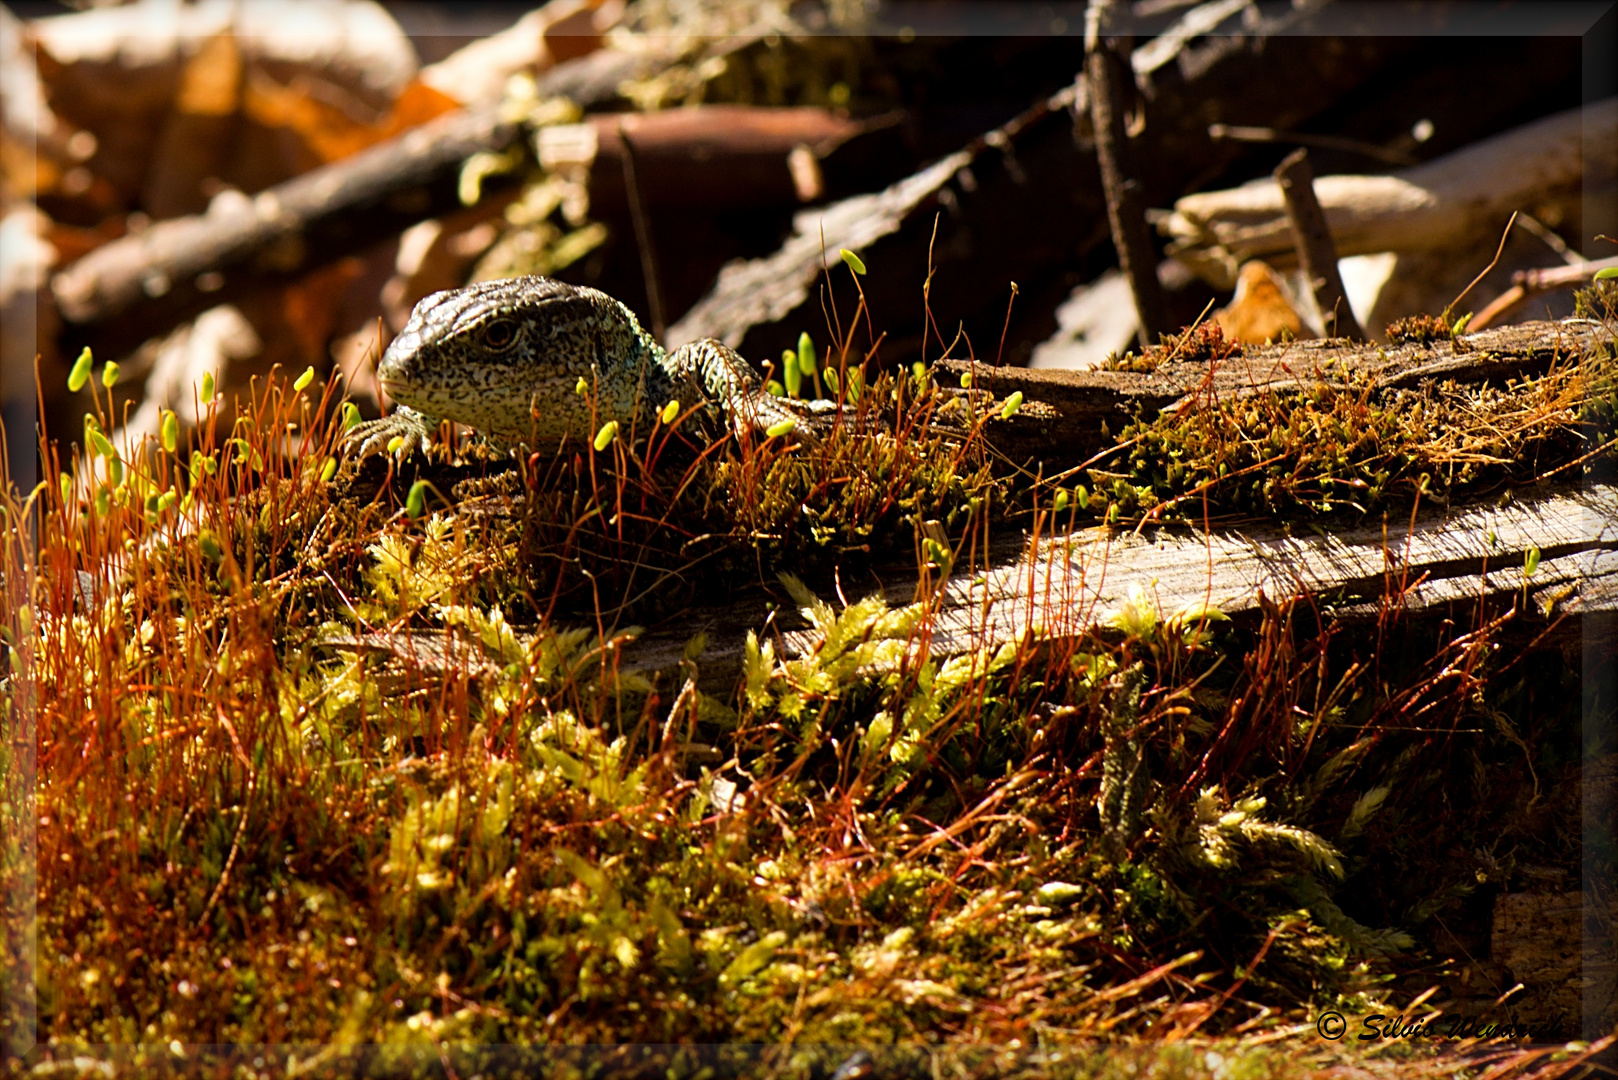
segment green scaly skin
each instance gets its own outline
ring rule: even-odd
[[[430,295],[417,304],[404,328],[386,350],[377,372],[382,389],[402,407],[386,418],[357,426],[346,438],[350,455],[361,459],[402,436],[401,454],[426,449],[440,418],[454,420],[500,442],[542,445],[591,438],[609,421],[617,421],[624,432],[648,432],[668,401],[678,402],[681,416],[696,405],[718,408],[737,435],[779,432],[786,423],[793,438],[810,440],[830,426],[837,403],[783,399],[768,394],[746,361],[724,344],[708,338],[668,353],[645,331],[629,309],[603,292],[534,276],[479,283]]]

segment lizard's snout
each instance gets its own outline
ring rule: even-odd
[[[377,371],[377,377],[384,391],[391,397],[397,398],[396,389],[407,388],[420,382],[415,369],[421,346],[420,336],[407,328],[393,339],[380,360]]]

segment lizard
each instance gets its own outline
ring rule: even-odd
[[[768,393],[747,361],[723,343],[710,338],[668,351],[645,331],[629,307],[598,290],[534,275],[475,283],[422,298],[382,356],[377,373],[382,390],[399,405],[388,417],[355,426],[346,437],[346,447],[355,458],[364,458],[402,437],[400,455],[426,450],[441,418],[454,420],[501,444],[590,439],[609,421],[646,430],[670,402],[678,402],[680,415],[695,406],[719,409],[737,434],[789,434],[811,442],[831,424],[838,403],[780,398]]]

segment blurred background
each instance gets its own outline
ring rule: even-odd
[[[1092,367],[1136,342],[1138,326],[1109,232],[1083,81],[1086,4],[553,0],[548,4],[258,0],[7,5],[0,7],[3,209],[0,222],[1,380],[11,473],[31,485],[35,417],[57,438],[75,438],[89,392],[69,393],[65,374],[83,347],[118,366],[112,389],[130,434],[154,433],[163,408],[196,420],[195,384],[210,373],[229,400],[271,369],[338,371],[367,415],[385,408],[371,377],[376,359],[420,297],[474,280],[537,272],[600,288],[626,302],[669,346],[716,335],[763,366],[806,331],[896,366],[951,355],[1040,367]],[[1615,250],[1595,237],[1618,233],[1618,115],[1612,108],[1612,6],[1140,0],[1112,11],[1135,78],[1126,110],[1130,172],[1143,195],[1174,326],[1211,311],[1230,335],[1252,340],[1320,333],[1321,317],[1300,279],[1271,171],[1288,152],[1306,146],[1338,247],[1347,299],[1372,339],[1396,318],[1441,311],[1490,261],[1514,212],[1500,261],[1460,306],[1480,324],[1569,315],[1572,289]],[[853,276],[825,272],[843,247],[861,254],[870,321],[852,329]]]

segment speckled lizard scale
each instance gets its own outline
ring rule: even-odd
[[[719,407],[734,430],[764,432],[791,421],[795,434],[812,438],[836,407],[833,403],[789,400],[767,394],[746,361],[728,347],[710,338],[667,352],[645,331],[629,308],[602,292],[541,277],[522,277],[481,283],[428,296],[419,303],[382,358],[377,374],[384,391],[402,406],[392,416],[357,427],[349,439],[361,457],[386,445],[398,434],[423,449],[439,418],[451,419],[501,441],[544,442],[589,438],[607,421],[647,426],[670,399],[679,402],[681,412],[701,403]]]

